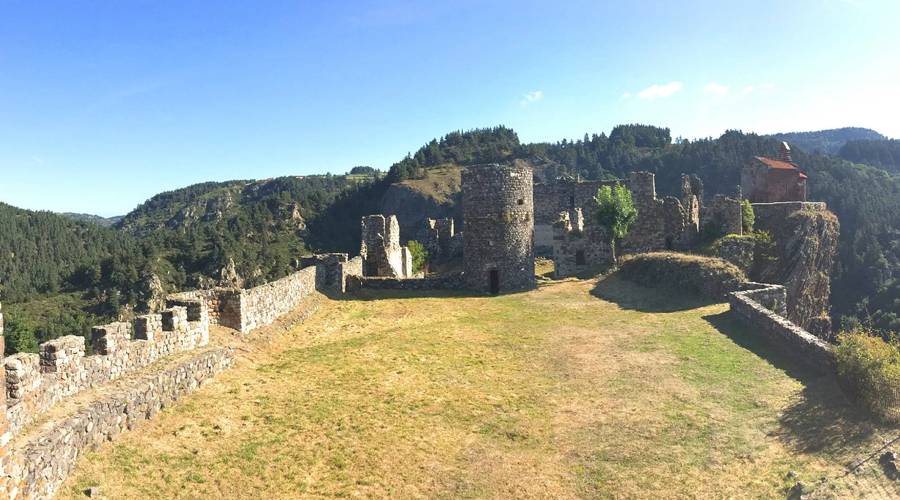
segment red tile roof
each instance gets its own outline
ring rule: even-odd
[[[808,177],[800,171],[798,167],[794,164],[789,162],[764,157],[756,156],[755,159],[765,164],[768,168],[778,170],[784,170],[795,171],[799,173],[800,178],[806,179]]]

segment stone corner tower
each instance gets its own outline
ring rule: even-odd
[[[534,226],[533,173],[532,166],[522,163],[511,165],[490,164],[470,166],[463,171],[462,178],[464,282],[468,289],[481,292],[500,293],[531,289],[535,286],[534,263]]]

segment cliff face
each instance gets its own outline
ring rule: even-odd
[[[461,209],[460,176],[461,168],[448,166],[427,171],[425,178],[407,180],[391,185],[385,193],[381,201],[381,213],[385,215],[396,215],[400,226],[400,235],[401,243],[416,238],[424,218],[441,218],[452,217],[460,224],[462,217]]]
[[[773,260],[757,259],[757,265],[751,276],[756,281],[781,284],[786,287],[788,318],[806,330],[822,338],[828,339],[832,338],[830,315],[831,276],[838,242],[839,224],[837,217],[820,203],[774,203],[753,205],[756,215],[756,229],[770,232],[774,239]]]

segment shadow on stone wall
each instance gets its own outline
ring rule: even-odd
[[[796,362],[767,343],[765,339],[754,335],[749,328],[729,312],[702,317],[714,328],[734,341],[737,345],[748,350],[801,383],[804,387],[778,418],[779,427],[773,436],[794,451],[802,453],[827,453],[848,461],[858,457],[853,456],[855,446],[872,437],[881,427],[863,411],[856,408],[844,394],[833,375],[822,375]]]
[[[591,295],[616,304],[624,309],[646,312],[673,312],[694,309],[716,303],[718,302],[692,293],[680,293],[668,287],[651,288],[635,284],[616,275],[612,275],[600,280],[591,291]]]

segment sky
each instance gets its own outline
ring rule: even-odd
[[[0,201],[24,208],[92,213],[107,216],[124,214],[156,193],[206,181],[345,172],[357,164],[384,169],[433,138],[455,130],[504,125],[514,128],[523,142],[553,141],[604,132],[621,123],[643,123],[671,127],[673,137],[716,137],[729,129],[766,133],[858,126],[873,128],[890,137],[900,137],[900,2],[893,0],[619,1],[409,1],[405,0],[318,2],[292,1],[0,0]]]

